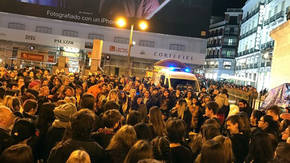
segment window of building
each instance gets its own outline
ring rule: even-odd
[[[36,26],[36,32],[43,33],[52,34],[52,28],[43,26]]]
[[[224,61],[223,65],[224,69],[231,69],[232,63],[228,61]]]
[[[139,43],[140,46],[149,47],[155,47],[155,42],[154,41],[144,40],[140,40]]]
[[[179,44],[170,44],[169,47],[170,50],[183,51],[185,51],[185,45]]]
[[[90,33],[88,35],[88,39],[92,39],[92,40],[96,39],[100,40],[104,40],[104,35],[100,34]]]
[[[114,42],[124,44],[129,44],[129,38],[121,37],[114,37]]]
[[[228,39],[228,45],[233,45],[233,39]]]
[[[272,17],[272,10],[269,10],[268,17],[268,19]]]
[[[283,1],[281,5],[281,11],[284,11],[285,5],[285,1]]]
[[[25,25],[20,23],[9,23],[8,26],[8,28],[20,30],[25,30]]]
[[[63,30],[63,36],[74,37],[78,37],[78,32],[77,31],[67,30]]]
[[[274,11],[274,15],[277,14],[278,10],[278,5],[276,5]]]

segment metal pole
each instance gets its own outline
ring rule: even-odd
[[[133,45],[133,35],[134,25],[131,25],[130,38],[129,42],[128,55],[128,76],[130,77],[132,72],[131,71],[131,63],[130,59],[131,53],[131,49]]]

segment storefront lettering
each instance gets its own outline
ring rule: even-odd
[[[187,56],[178,54],[174,54],[161,52],[154,52],[154,56],[168,58],[176,59],[189,60],[193,60],[193,56]]]
[[[36,40],[36,36],[30,35],[25,35],[25,40],[30,40],[35,41]]]
[[[63,44],[73,45],[75,43],[72,41],[68,40],[54,39],[54,43],[58,43]]]

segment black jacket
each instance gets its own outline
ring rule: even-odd
[[[48,130],[45,141],[45,151],[44,149],[45,158],[47,159],[49,155],[50,151],[56,144],[62,140],[65,130],[65,128],[59,128],[53,127],[51,126]]]
[[[69,157],[71,153],[75,150],[81,149],[86,151],[90,156],[90,158],[92,163],[103,162],[104,158],[104,149],[97,143],[91,140],[81,140],[69,139],[63,143],[56,146],[51,150],[48,160],[48,163],[65,163]]]
[[[0,154],[8,147],[12,145],[14,141],[13,142],[13,138],[9,135],[9,133],[3,129],[0,128]]]
[[[245,135],[237,134],[233,135],[230,138],[232,142],[232,148],[235,158],[235,163],[243,163],[245,159],[248,154],[249,150],[249,143],[250,137]]]

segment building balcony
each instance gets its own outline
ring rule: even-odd
[[[261,45],[261,50],[263,50],[272,49],[274,46],[274,41],[273,40],[268,42],[267,42]]]
[[[274,15],[268,19],[264,21],[264,26],[271,24],[273,22],[282,18],[284,18],[285,14],[284,11],[282,11]]]
[[[258,49],[252,48],[247,50],[246,50],[238,53],[238,56],[242,56],[253,53],[259,51]]]
[[[235,32],[225,31],[224,34],[224,36],[239,36],[239,32]]]
[[[224,44],[223,43],[222,48],[235,48],[239,45],[237,44]]]
[[[208,43],[207,48],[217,47],[220,47],[222,45],[219,43],[215,43],[217,44],[209,44]]]
[[[260,5],[263,3],[260,3],[260,4],[255,10],[250,13],[244,18],[243,18],[241,23],[243,24],[244,23],[252,17],[258,13],[259,13],[260,7]]]
[[[240,40],[241,40],[257,32],[258,27],[256,27],[250,30],[244,34],[240,36]]]
[[[219,55],[208,55],[204,58],[206,59],[219,58]]]

